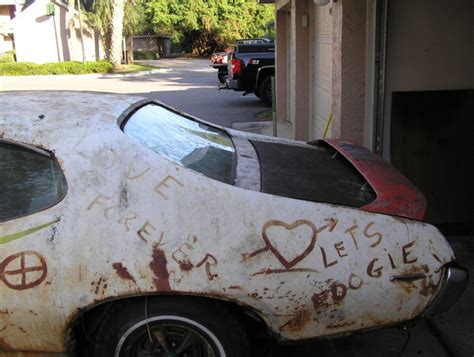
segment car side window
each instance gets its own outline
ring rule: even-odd
[[[56,204],[62,200],[66,193],[67,189],[67,185],[65,177],[56,158],[47,151],[0,141],[0,221],[14,218],[26,215],[46,209]]]

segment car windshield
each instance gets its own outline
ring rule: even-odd
[[[182,166],[199,172],[208,177],[230,184],[234,184],[236,155],[234,146],[229,136],[223,131],[192,120],[156,104],[148,104],[135,111],[125,122],[123,130],[126,135],[137,140],[157,153]]]

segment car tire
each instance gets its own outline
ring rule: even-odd
[[[150,355],[167,355],[166,350],[174,356],[231,357],[249,356],[248,338],[239,317],[233,313],[225,306],[218,302],[184,297],[160,297],[158,298],[139,299],[132,302],[116,303],[103,318],[99,329],[94,353],[96,357],[109,356],[122,357],[141,356],[151,352]],[[145,316],[145,307],[148,312]]]
[[[262,80],[258,88],[259,96],[262,101],[267,107],[271,107],[272,105],[272,95],[273,97],[272,88],[272,77],[274,76],[268,76]]]

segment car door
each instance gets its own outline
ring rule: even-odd
[[[56,348],[51,345],[42,345],[42,335],[37,322],[42,320],[47,314],[48,307],[53,304],[52,291],[59,288],[52,283],[51,278],[55,271],[54,267],[55,255],[54,250],[57,228],[60,222],[62,210],[61,202],[66,195],[67,185],[65,177],[58,161],[52,153],[36,147],[0,139],[0,190],[1,194],[0,207],[0,349],[49,350]],[[61,321],[61,317],[48,315],[49,324]]]

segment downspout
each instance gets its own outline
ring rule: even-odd
[[[374,93],[376,93],[376,98],[374,102],[374,106],[373,111],[375,115],[374,146],[374,152],[380,155],[383,153],[384,127],[385,94],[386,66],[387,25],[388,13],[388,0],[377,0],[376,4],[375,47],[375,64]]]
[[[61,62],[61,53],[59,44],[58,33],[56,23],[56,21],[55,10],[52,15],[53,24],[55,37],[56,47],[57,52],[58,62]]]

